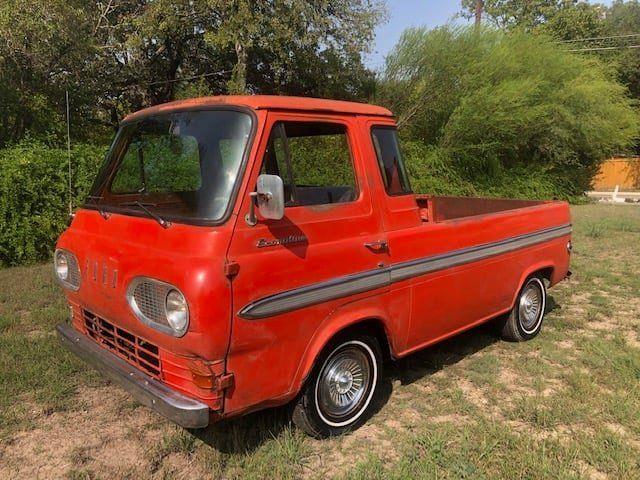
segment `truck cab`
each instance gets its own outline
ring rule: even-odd
[[[413,194],[403,161],[393,114],[385,108],[358,103],[306,98],[261,96],[226,96],[173,102],[138,111],[124,119],[86,200],[60,238],[54,255],[55,271],[70,306],[70,323],[57,326],[63,343],[148,406],[185,427],[201,428],[216,420],[294,401],[294,421],[310,434],[322,438],[354,427],[365,418],[380,379],[384,359],[401,357],[484,322],[500,317],[502,334],[510,340],[527,340],[539,334],[544,314],[546,288],[568,276],[571,230],[568,206],[565,202],[437,197]]]

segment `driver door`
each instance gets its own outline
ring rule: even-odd
[[[279,175],[284,183],[285,201],[284,218],[277,220],[260,219],[255,226],[249,226],[243,217],[249,212],[249,191],[245,194],[228,255],[228,261],[237,263],[239,270],[233,281],[233,318],[232,333],[226,369],[235,375],[236,389],[226,398],[225,409],[227,413],[287,394],[309,343],[323,321],[340,305],[376,292],[357,290],[348,281],[328,289],[326,283],[378,269],[385,255],[368,248],[367,244],[384,240],[383,229],[373,208],[356,133],[356,119],[351,117],[269,113],[266,128],[259,150],[261,160],[254,163],[249,185],[255,186],[259,173]],[[276,301],[285,292],[294,294],[290,303]],[[377,291],[387,289],[381,285]]]

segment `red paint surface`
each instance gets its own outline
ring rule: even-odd
[[[80,209],[57,245],[76,254],[83,275],[79,292],[64,291],[74,308],[74,325],[82,331],[80,308],[84,308],[159,346],[165,384],[210,404],[217,418],[284,403],[296,396],[322,347],[341,329],[367,319],[377,319],[384,327],[393,357],[400,357],[473,326],[510,309],[523,280],[535,270],[552,269],[552,285],[564,278],[568,270],[567,236],[513,252],[409,279],[380,289],[346,297],[264,319],[246,320],[236,314],[247,303],[276,293],[338,277],[476,245],[493,242],[571,222],[566,202],[488,202],[481,199],[455,199],[408,195],[389,197],[384,189],[370,135],[371,125],[394,125],[387,109],[366,105],[315,99],[257,97],[212,97],[162,105],[133,114],[127,119],[184,108],[212,108],[219,103],[248,106],[256,110],[259,125],[231,219],[217,227],[175,224],[166,230],[151,219],[114,214],[106,221],[97,211]],[[287,208],[283,220],[260,221],[254,228],[243,222],[249,207],[249,197],[258,176],[271,125],[280,120],[324,120],[341,123],[347,127],[359,191],[356,202],[321,206]],[[130,279],[143,274],[178,286],[189,302],[190,330],[181,338],[173,338],[139,322],[124,297]],[[190,368],[193,362],[210,369],[213,375],[234,374],[234,386],[224,391],[203,389],[195,385]],[[257,248],[258,239],[273,240],[289,236],[305,236],[308,242]],[[385,240],[390,247],[383,251],[366,248],[364,243]],[[104,268],[109,281],[117,269],[116,287],[102,281]],[[225,275],[232,264],[236,275]]]

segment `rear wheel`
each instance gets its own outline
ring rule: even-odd
[[[312,436],[319,438],[337,435],[354,428],[364,420],[376,391],[381,373],[381,353],[379,344],[375,338],[365,335],[355,337],[338,339],[325,349],[294,408],[293,419],[297,426]]]
[[[519,293],[513,309],[505,318],[501,333],[505,340],[518,342],[529,340],[537,336],[541,329],[545,311],[546,303],[546,288],[543,279],[535,276],[529,278],[525,283]]]

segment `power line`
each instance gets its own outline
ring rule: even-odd
[[[625,46],[620,46],[598,47],[592,47],[588,48],[572,49],[566,51],[570,52],[578,52],[597,51],[616,50],[631,49],[640,48],[640,45],[629,45]]]
[[[640,37],[640,33],[633,33],[635,34],[614,35],[610,36],[592,37],[574,39],[568,40],[563,40],[557,42],[559,43],[570,43],[581,42],[592,41],[607,40],[627,38],[636,37]]]
[[[123,88],[129,88],[138,86],[143,87],[164,84],[180,82],[190,81],[207,77],[227,74],[232,72],[233,70],[228,69],[215,72],[211,72],[203,74],[180,78],[165,80],[132,84],[128,84]]]
[[[213,72],[207,73],[193,76],[163,81],[159,81],[153,82],[146,84],[149,86],[157,84],[171,83],[185,81],[189,81],[206,77],[227,74],[225,73],[230,73],[234,70],[221,70],[223,71]]]

